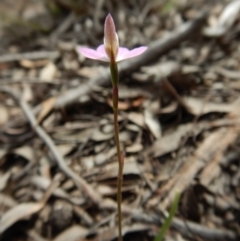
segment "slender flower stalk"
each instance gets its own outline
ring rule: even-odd
[[[126,47],[119,47],[118,35],[117,35],[114,22],[112,17],[109,13],[105,20],[104,31],[104,44],[100,45],[96,50],[84,47],[78,47],[77,50],[79,52],[83,55],[88,58],[102,61],[109,62],[110,68],[111,77],[113,89],[112,90],[112,100],[113,106],[114,122],[115,142],[117,151],[118,163],[118,170],[117,193],[118,215],[118,219],[119,241],[122,241],[122,214],[121,210],[122,194],[122,189],[121,191],[123,176],[124,156],[120,149],[119,131],[118,126],[118,84],[119,80],[118,67],[117,62],[137,56],[143,53],[148,48],[145,46],[139,47],[129,51]]]

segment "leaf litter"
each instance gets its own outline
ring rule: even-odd
[[[0,60],[0,145],[0,240],[85,240],[112,240],[117,239],[116,196],[117,163],[114,142],[111,102],[111,85],[105,65],[99,66],[77,55],[75,45],[96,46],[102,41],[102,24],[107,13],[111,12],[118,26],[120,41],[130,48],[149,44],[149,52],[142,58],[120,64],[119,118],[120,140],[126,157],[123,173],[123,222],[124,240],[152,240],[162,223],[177,189],[181,194],[181,203],[173,223],[174,229],[169,230],[165,240],[239,240],[240,191],[239,132],[239,50],[238,46],[239,22],[239,2],[222,0],[215,3],[210,1],[196,2],[173,2],[167,6],[163,3],[136,1],[122,3],[89,1],[79,4],[57,0],[49,10],[40,0],[37,4],[25,0],[13,10],[5,1],[0,2],[0,9],[5,9],[10,18],[4,18],[0,37],[3,41]],[[59,177],[58,187],[50,188],[55,176]],[[208,15],[203,15],[195,22],[200,10],[205,10]],[[25,102],[29,107],[30,115],[26,115]],[[49,146],[46,136],[52,141]]]

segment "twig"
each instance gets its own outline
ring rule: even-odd
[[[189,236],[189,230],[191,230],[191,234],[194,234],[200,237],[204,240],[215,241],[215,240],[222,241],[236,241],[240,240],[240,235],[237,234],[231,231],[227,230],[209,228],[200,224],[195,223],[190,221],[187,221],[186,224],[182,220],[178,218],[174,218],[171,226],[176,229],[183,234]]]
[[[51,42],[53,43],[57,42],[56,41],[59,37],[59,36],[65,32],[72,25],[76,19],[75,13],[73,12],[71,12],[56,29],[56,30],[51,33],[50,38]]]
[[[185,108],[185,110],[189,111],[189,107],[181,97],[173,86],[168,80],[167,78],[163,78],[163,84],[165,87],[170,93],[178,102],[181,106]]]
[[[98,194],[88,183],[69,168],[66,164],[63,158],[57,149],[54,143],[50,137],[41,126],[38,125],[37,121],[28,104],[15,93],[12,89],[2,87],[1,86],[0,91],[4,92],[12,96],[17,103],[19,104],[31,125],[32,127],[38,135],[50,149],[53,155],[56,160],[59,167],[66,175],[73,179],[76,185],[80,190],[84,190],[92,201],[97,204],[101,203],[101,198]]]
[[[0,56],[0,63],[15,61],[18,61],[24,59],[34,60],[41,59],[55,59],[59,57],[60,55],[61,54],[57,51],[37,51],[35,52],[21,53],[7,54]]]

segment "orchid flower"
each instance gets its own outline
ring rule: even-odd
[[[112,17],[109,13],[105,20],[104,33],[104,44],[100,45],[96,50],[90,48],[84,47],[77,47],[77,51],[79,52],[86,57],[92,59],[108,62],[118,62],[127,59],[135,57],[139,55],[140,55],[147,50],[147,46],[143,46],[130,50],[124,47],[119,47],[118,35],[117,34],[115,29],[115,25]]]
[[[117,194],[118,214],[119,241],[122,241],[122,219],[121,206],[122,194],[121,190],[123,175],[124,159],[124,155],[120,149],[120,143],[118,125],[118,83],[119,79],[118,68],[117,62],[137,56],[143,53],[148,48],[145,46],[140,47],[130,50],[124,47],[119,47],[118,35],[117,35],[113,19],[109,13],[105,20],[104,33],[104,44],[100,45],[96,50],[84,47],[78,47],[77,50],[79,52],[83,55],[88,58],[102,61],[109,62],[112,83],[113,87],[112,91],[113,99],[114,128],[115,136],[115,140],[119,165],[118,172]]]

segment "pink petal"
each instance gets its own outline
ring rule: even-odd
[[[142,54],[142,53],[146,51],[148,47],[144,46],[140,47],[139,47],[129,51],[127,51],[126,48],[122,48],[120,49],[125,49],[125,50],[119,51],[116,61],[118,62],[123,60],[135,57]]]
[[[119,57],[129,52],[130,50],[124,47],[119,47],[118,53],[117,56]]]
[[[115,58],[116,58],[119,46],[118,36],[116,32],[115,25],[112,17],[111,14],[108,14],[105,20],[104,31],[104,43],[107,54],[110,59],[112,55],[114,59]]]
[[[107,62],[109,62],[109,59],[105,50],[105,46],[103,44],[99,46],[96,51],[100,53],[101,55],[105,57]]]
[[[106,61],[108,62],[110,60],[107,60],[105,56],[102,53],[98,52],[95,50],[89,48],[83,47],[78,47],[77,50],[79,52],[83,55],[88,58],[97,60]]]

